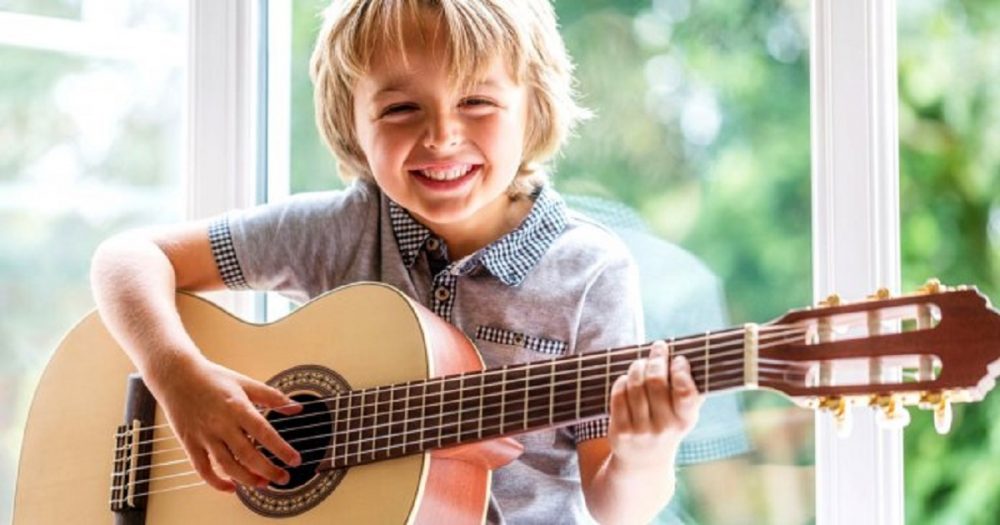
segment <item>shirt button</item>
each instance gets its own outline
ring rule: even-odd
[[[427,250],[432,251],[436,251],[440,245],[439,241],[436,238],[432,237],[427,240],[426,245]]]
[[[447,300],[450,296],[450,292],[446,287],[440,286],[435,291],[435,297],[437,300],[442,302]]]
[[[525,336],[521,334],[516,334],[514,337],[514,343],[519,346],[524,345],[525,341]]]

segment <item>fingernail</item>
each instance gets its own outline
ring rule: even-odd
[[[292,461],[288,464],[293,467],[297,467],[301,465],[301,456],[297,454],[292,458]]]
[[[675,367],[680,370],[689,370],[689,362],[685,357],[681,355],[674,356]]]

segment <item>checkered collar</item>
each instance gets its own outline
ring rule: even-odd
[[[458,274],[466,274],[481,265],[504,283],[511,286],[520,284],[529,272],[538,262],[547,249],[563,230],[566,224],[566,207],[560,196],[546,184],[535,190],[532,209],[520,226],[468,257],[454,264],[450,270]],[[427,227],[417,221],[403,207],[388,198],[390,218],[404,264],[411,268],[425,243],[433,234]]]

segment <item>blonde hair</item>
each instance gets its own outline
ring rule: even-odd
[[[342,179],[349,181],[359,177],[371,179],[372,175],[355,133],[353,90],[359,78],[366,73],[376,53],[394,47],[405,53],[402,31],[404,18],[415,17],[423,9],[432,9],[443,23],[449,72],[456,81],[470,83],[480,76],[496,57],[504,57],[514,80],[528,87],[530,99],[523,154],[518,173],[508,193],[513,197],[525,194],[545,181],[544,163],[556,155],[577,124],[591,114],[576,103],[572,76],[573,66],[557,29],[555,15],[549,0],[334,0],[324,12],[324,22],[313,51],[310,67],[317,125],[326,143],[338,161],[338,168]]]

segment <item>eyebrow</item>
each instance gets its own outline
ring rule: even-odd
[[[397,77],[390,77],[382,86],[377,89],[372,98],[376,99],[385,94],[395,92],[402,92],[413,85],[412,77],[408,76],[401,76]],[[492,77],[488,77],[474,84],[473,87],[477,88],[481,87],[494,88],[499,88],[501,83]]]

